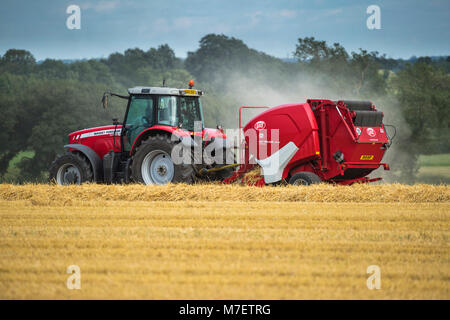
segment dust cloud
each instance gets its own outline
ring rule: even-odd
[[[221,119],[222,124],[227,128],[238,128],[238,111],[240,106],[265,106],[272,107],[284,104],[306,102],[307,99],[352,100],[370,100],[375,104],[378,110],[384,112],[383,124],[395,126],[386,128],[390,137],[396,135],[390,148],[385,154],[383,161],[390,164],[391,171],[385,171],[381,168],[373,172],[369,177],[383,177],[383,181],[392,182],[405,181],[405,172],[413,177],[417,170],[417,161],[406,151],[409,138],[411,134],[408,126],[401,113],[398,102],[393,95],[388,93],[384,95],[367,93],[363,96],[355,94],[351,89],[351,83],[346,83],[344,78],[340,79],[343,83],[339,86],[347,89],[336,89],[329,86],[330,80],[326,75],[312,74],[296,70],[284,75],[273,72],[243,72],[231,71],[227,74],[221,74],[223,88],[229,104]],[[243,112],[242,123],[246,123],[252,118],[264,110],[260,109],[252,110],[247,109]],[[258,76],[251,76],[250,74],[258,74]]]

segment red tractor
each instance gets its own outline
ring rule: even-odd
[[[65,154],[57,156],[50,168],[50,180],[62,185],[89,182],[106,183],[135,182],[147,184],[161,184],[182,182],[190,184],[201,169],[203,174],[207,169],[222,167],[218,163],[189,161],[175,162],[172,158],[174,148],[177,144],[191,150],[201,143],[201,148],[213,145],[213,154],[220,148],[223,155],[231,153],[226,151],[225,135],[220,127],[216,129],[204,128],[201,102],[200,98],[204,92],[192,88],[194,84],[191,79],[188,90],[164,87],[136,87],[128,89],[128,95],[124,96],[112,93],[104,93],[102,106],[107,107],[109,97],[114,96],[128,100],[128,104],[122,125],[115,118],[113,125],[84,129],[69,134],[69,144],[64,147],[69,149]],[[208,176],[213,179],[221,179],[232,174],[232,168],[228,167],[201,176]]]

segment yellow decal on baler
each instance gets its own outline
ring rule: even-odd
[[[373,160],[374,156],[375,155],[361,155],[360,160]]]

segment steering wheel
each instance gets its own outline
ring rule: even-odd
[[[142,124],[143,126],[147,126],[150,125],[151,121],[149,120],[147,116],[144,116],[140,119],[142,120]]]
[[[139,125],[131,124],[127,124],[126,126],[125,124],[125,129],[128,131],[134,131],[138,126]]]

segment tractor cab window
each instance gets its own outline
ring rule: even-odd
[[[148,96],[132,96],[127,116],[125,123],[125,136],[123,141],[124,145],[125,151],[129,151],[134,141],[139,134],[144,130],[150,127],[154,124],[154,115],[153,98]]]
[[[158,124],[168,125],[176,127],[179,123],[177,109],[177,96],[160,96],[158,100]]]
[[[203,129],[203,123],[201,105],[199,97],[185,96],[180,96],[180,115],[182,127],[187,130],[193,131],[194,129],[195,122],[200,122]]]

